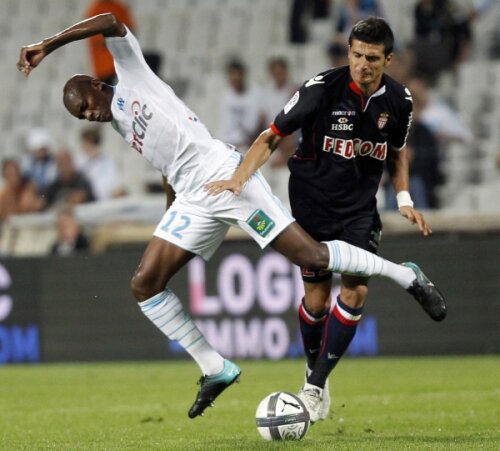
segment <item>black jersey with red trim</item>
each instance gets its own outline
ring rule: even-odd
[[[302,216],[315,215],[319,224],[337,218],[347,218],[353,215],[359,216],[377,214],[376,196],[389,146],[397,151],[404,147],[411,122],[412,102],[409,90],[384,73],[380,88],[367,99],[350,77],[348,66],[325,71],[305,82],[271,124],[271,128],[276,135],[285,136],[301,128],[302,139],[294,156],[289,160],[290,178],[290,199],[294,216],[299,220],[297,212]]]

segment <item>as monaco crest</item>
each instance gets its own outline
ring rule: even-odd
[[[379,129],[383,129],[387,122],[389,117],[389,113],[385,112],[382,112],[379,117],[378,122],[377,124]]]

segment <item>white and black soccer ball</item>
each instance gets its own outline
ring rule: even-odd
[[[265,397],[260,403],[257,408],[256,415],[256,423],[258,431],[265,440],[299,440],[303,438],[309,429],[310,423],[309,413],[301,400],[294,394],[287,392],[274,392]]]

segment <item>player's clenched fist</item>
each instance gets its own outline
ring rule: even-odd
[[[27,46],[22,47],[20,52],[20,56],[16,66],[18,70],[23,72],[27,77],[33,69],[38,66],[38,65],[47,54],[48,53],[45,47],[42,43],[38,43]]]

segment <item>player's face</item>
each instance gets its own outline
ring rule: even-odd
[[[384,70],[389,64],[392,58],[392,53],[385,57],[383,44],[370,44],[357,40],[353,40],[351,45],[349,46],[348,57],[351,77],[361,90],[370,95],[377,89],[380,83]]]
[[[81,87],[76,95],[72,95],[70,103],[67,106],[68,111],[74,116],[80,119],[85,119],[89,121],[104,122],[110,122],[113,118],[110,105],[110,99],[103,87],[104,85],[100,82],[94,79],[91,83],[83,85]],[[103,86],[99,85],[98,83],[102,84]]]

